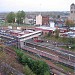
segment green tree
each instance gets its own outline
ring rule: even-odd
[[[6,19],[8,23],[14,23],[15,21],[15,13],[14,12],[10,12],[7,16]]]
[[[46,75],[50,75],[49,71],[47,71],[43,74]]]
[[[28,58],[28,66],[32,69],[33,69],[35,61],[30,58]]]
[[[28,55],[27,57],[24,53],[24,55],[22,55],[22,62],[25,66],[28,62]]]
[[[37,75],[35,74],[34,74],[32,70],[28,67],[28,65],[24,66],[24,73],[27,75]]]
[[[47,36],[49,37],[53,34],[51,33],[53,32],[49,31]]]
[[[49,75],[50,73],[49,69],[50,71],[49,67],[44,61],[34,60],[31,58],[30,58],[23,53],[23,51],[17,50],[16,51],[16,52],[20,62],[24,65],[28,65],[28,66],[33,72],[34,73],[37,75],[44,75],[48,74]],[[31,73],[31,71],[29,72]],[[28,73],[28,75],[29,75],[29,74]],[[31,75],[32,74],[30,74],[30,75]]]
[[[74,44],[74,39],[72,38],[68,38],[69,45],[70,44]]]
[[[43,61],[41,61],[37,60],[37,62],[36,60],[33,66],[35,67],[32,69],[35,74],[40,75],[44,75],[44,74],[47,70],[49,73],[49,68],[47,64]]]
[[[66,41],[66,37],[62,37],[62,42],[65,43],[66,43],[67,39]]]
[[[17,50],[16,49],[16,53],[18,57],[18,59],[22,64],[22,56],[24,55],[23,51]]]
[[[25,12],[23,11],[18,11],[16,15],[18,25],[19,24],[23,24],[23,20],[25,19]]]
[[[59,38],[59,30],[57,28],[55,31],[55,38]]]

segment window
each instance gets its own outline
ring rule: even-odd
[[[73,7],[70,8],[73,9]]]
[[[73,13],[73,11],[70,12]]]

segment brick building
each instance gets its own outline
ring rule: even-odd
[[[46,16],[39,15],[37,16],[36,17],[36,25],[49,25],[49,16],[44,15]]]
[[[42,25],[49,25],[49,16],[42,16]]]

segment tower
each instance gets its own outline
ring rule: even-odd
[[[75,22],[75,4],[73,2],[70,7],[70,19]]]

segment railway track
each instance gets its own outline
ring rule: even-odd
[[[60,55],[60,53],[54,51],[46,48],[42,47],[35,46],[36,48],[37,49],[48,52],[53,54],[61,58],[62,59],[68,60],[68,59],[67,55],[66,58],[62,55]],[[34,47],[34,45],[32,44],[27,43],[26,45],[30,47]]]
[[[41,50],[44,51],[51,53],[57,56],[62,59],[73,62],[75,63],[75,57],[66,55],[54,50],[48,49],[49,48],[39,46],[35,44],[36,45],[29,43],[28,43],[25,45],[32,47],[36,47],[36,48]]]
[[[46,62],[52,69],[53,71],[52,72],[57,74],[55,75],[61,75],[55,72],[54,72],[53,68],[54,69],[58,71],[61,72],[65,75],[69,75],[69,73],[64,72],[64,70],[63,69],[58,67],[54,64],[53,63],[53,62],[44,58],[42,59],[40,59]],[[24,50],[28,52],[26,49],[22,49]],[[34,52],[33,56],[35,54]],[[32,53],[32,52],[31,51],[31,53]]]
[[[44,60],[52,68],[52,72],[57,74],[56,75],[58,75],[54,70],[54,69],[63,73],[63,74],[65,74],[65,75],[70,75],[68,73],[65,72],[62,69],[56,66],[50,60],[47,60],[42,58],[41,60]],[[12,48],[9,47],[6,47],[6,52],[8,54],[15,57],[16,56],[16,53],[13,50]],[[36,60],[35,55],[32,55],[28,53],[28,54],[26,53],[27,55],[29,55],[31,58]],[[23,49],[24,50],[24,49]],[[60,75],[60,74],[59,75]]]
[[[12,56],[16,57],[16,53],[13,51],[14,50],[9,47],[5,47],[5,51],[7,55],[8,53],[11,57]]]
[[[30,49],[32,48],[28,49],[30,51],[34,53],[36,53],[40,55],[51,59],[65,64],[68,65],[72,66],[73,68],[75,64],[75,63],[71,61],[68,60],[68,62],[66,59],[62,59],[59,57],[51,53],[41,50],[41,51],[37,49],[33,50]],[[26,45],[24,49],[26,49],[29,47],[26,48]],[[39,46],[38,45],[38,47],[39,47]]]

